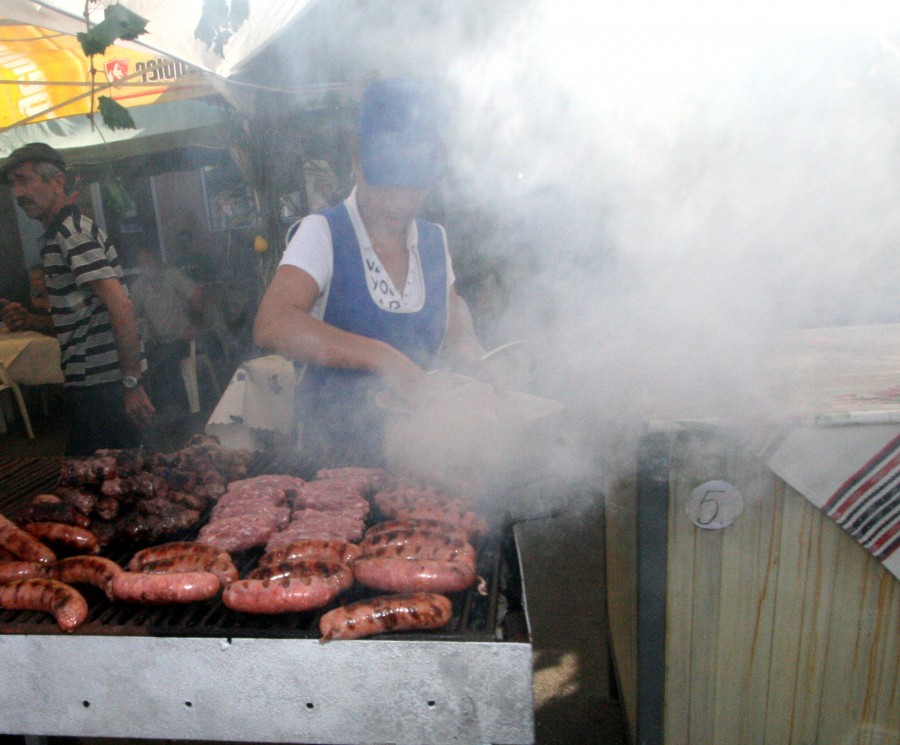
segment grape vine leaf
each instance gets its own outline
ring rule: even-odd
[[[100,96],[98,100],[99,111],[104,122],[110,129],[137,129],[136,124],[127,109],[111,98],[106,96]]]

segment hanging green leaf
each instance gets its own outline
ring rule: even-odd
[[[98,24],[92,27],[86,32],[81,32],[76,35],[86,56],[103,54],[108,47],[113,44],[116,38],[117,30],[114,24],[110,24],[106,19]]]
[[[136,125],[132,117],[126,108],[111,98],[106,96],[100,96],[98,100],[99,110],[104,123],[111,129],[137,129]]]
[[[105,12],[105,19],[103,23],[109,23],[116,29],[116,33],[118,38],[126,40],[132,40],[146,32],[146,28],[147,20],[118,3],[107,8]]]
[[[101,190],[104,204],[108,205],[120,215],[124,216],[133,214],[135,206],[133,201],[115,174],[111,180],[104,180],[101,184]]]

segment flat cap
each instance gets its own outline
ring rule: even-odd
[[[49,162],[64,171],[66,167],[65,160],[59,152],[45,143],[36,142],[27,144],[13,151],[0,165],[0,182],[6,182],[9,171],[23,163],[30,162]]]

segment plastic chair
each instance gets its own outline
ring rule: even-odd
[[[4,365],[0,362],[0,393],[6,390],[11,390],[23,418],[27,434],[29,438],[33,439],[34,435],[31,423],[23,397],[18,385],[10,377]],[[5,415],[0,409],[0,431],[6,433],[6,424]]]
[[[212,364],[207,355],[197,353],[195,339],[191,339],[189,356],[181,360],[181,373],[188,397],[189,409],[191,413],[198,413],[200,409],[198,374],[198,365],[203,366],[211,381],[218,397],[221,396],[221,389]]]

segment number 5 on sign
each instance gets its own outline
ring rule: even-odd
[[[719,529],[729,526],[739,517],[743,510],[743,500],[740,491],[735,487],[727,482],[719,480],[710,480],[696,487],[692,492],[686,506],[686,511],[689,518],[695,526],[705,529]]]

